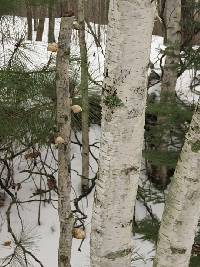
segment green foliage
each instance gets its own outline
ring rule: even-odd
[[[194,242],[195,246],[193,246],[192,257],[191,255],[190,263],[189,267],[193,267],[200,266],[200,244],[199,246],[200,242],[200,223],[198,223],[198,228],[196,229],[198,229],[196,233]]]
[[[143,240],[147,240],[151,242],[156,243],[157,242],[159,227],[160,227],[160,223],[158,219],[156,217],[154,220],[148,216],[142,220],[136,223],[134,227],[134,232],[142,235],[141,239]]]
[[[56,129],[56,76],[55,69],[31,71],[25,71],[19,68],[15,69],[0,69],[0,136],[1,142],[6,143],[12,141],[29,144],[31,143],[35,144],[36,143],[43,145],[48,144],[51,137],[55,135]],[[101,117],[100,96],[94,93],[90,89],[89,98],[89,105],[90,103],[89,111],[90,123],[95,123],[100,124]],[[72,127],[81,130],[81,113],[77,114],[72,114]],[[70,76],[70,91],[74,94],[75,89],[78,85],[78,82],[75,76]],[[73,104],[77,104],[81,105],[81,97],[78,95],[73,98]]]
[[[18,8],[20,8],[24,6],[25,5],[25,1],[23,0],[0,0],[1,14],[10,14],[10,12],[14,11]]]
[[[16,9],[20,10],[20,8],[24,8],[22,7],[26,6],[26,1],[24,0],[0,0],[1,14],[10,14],[10,12],[12,12],[16,11]],[[48,7],[48,5],[52,5],[53,6],[56,2],[56,0],[29,0],[28,2],[30,6],[39,6],[44,7],[44,6]]]
[[[170,40],[167,40],[167,44],[166,44],[167,46],[165,50],[164,51],[160,51],[162,52],[166,55],[175,58],[173,57],[177,57],[180,55],[177,55],[177,51],[181,50],[180,49],[180,43],[181,42],[177,41],[174,43],[170,42]]]
[[[191,145],[191,149],[192,151],[197,153],[198,151],[199,153],[200,147],[200,141],[199,140],[197,141]]]
[[[200,244],[200,223],[199,221],[197,231],[195,237],[194,243]]]
[[[193,256],[191,257],[189,267],[196,267],[200,266],[200,255],[196,255],[198,256]]]
[[[96,124],[100,125],[101,121],[101,107],[100,102],[101,98],[99,94],[89,91],[89,123],[92,124]],[[72,112],[72,128],[77,130],[81,130],[81,113],[73,114]],[[80,105],[81,107],[81,103],[82,101],[80,96],[77,96],[73,98],[73,105]]]
[[[2,69],[0,72],[0,119],[1,123],[0,130],[0,138],[5,142],[9,140],[18,141],[21,143],[46,143],[48,137],[55,127],[55,108],[48,97],[44,97],[43,94],[45,87],[51,88],[54,81],[54,77],[51,72],[30,72]]]
[[[188,123],[191,119],[193,111],[192,107],[188,106],[183,103],[176,101],[171,98],[170,101],[164,103],[160,102],[156,102],[152,103],[148,102],[146,113],[154,114],[154,115],[162,117],[167,117],[167,120],[166,120],[169,125],[175,125],[180,124],[180,125],[186,122],[187,121]]]
[[[149,215],[144,218],[140,221],[136,221],[133,226],[133,231],[143,236],[140,238],[143,240],[147,240],[151,242],[156,243],[157,241],[159,228],[160,226],[160,222],[156,215],[154,214],[153,213],[150,204],[154,205],[160,203],[164,203],[164,194],[155,188],[149,183],[143,182],[143,187],[139,186],[138,189],[137,196],[137,200],[141,202],[145,207],[149,214]]]
[[[189,1],[184,1],[182,4],[182,14],[184,18],[181,22],[182,26],[182,32],[184,39],[184,43],[186,43],[187,44],[192,42],[192,38],[195,34],[199,32],[200,28],[200,23],[198,19],[196,19],[200,9],[200,3],[199,1],[191,0]]]
[[[28,0],[30,1],[30,5],[33,6],[40,6],[44,7],[45,6],[52,5],[52,6],[58,1],[54,0]]]
[[[193,106],[191,107],[181,102],[175,98],[166,97],[167,101],[163,102],[153,102],[149,99],[146,111],[146,116],[153,116],[154,120],[152,123],[152,121],[148,122],[148,117],[146,119],[145,133],[146,147],[145,151],[143,153],[145,157],[149,162],[155,166],[166,166],[171,169],[175,168],[178,158],[181,149],[185,138],[185,134],[188,130],[188,126],[191,120],[193,111]]]
[[[188,69],[192,69],[199,70],[200,68],[200,48],[195,47],[191,44],[184,48],[184,50],[181,55],[181,59],[180,64],[178,68],[179,75],[184,72],[184,71]]]
[[[120,107],[118,106],[123,106],[123,103],[121,99],[116,95],[109,95],[105,97],[104,101],[105,105],[109,107],[109,108]]]
[[[145,152],[143,152],[143,154],[148,161],[152,164],[158,166],[166,166],[170,168],[175,168],[176,166],[179,154],[179,152],[173,151],[167,151],[154,150]]]
[[[156,188],[152,186],[152,183],[151,186],[150,185],[148,189],[146,186],[141,187],[141,186],[138,187],[137,198],[140,202],[144,202],[145,201],[147,203],[151,202],[153,204],[164,203],[165,201],[163,192],[162,192]]]

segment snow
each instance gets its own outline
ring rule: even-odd
[[[41,260],[45,267],[57,267],[57,256],[59,232],[59,225],[57,211],[51,204],[46,203],[42,203],[40,219],[41,225],[38,225],[38,202],[30,202],[32,203],[22,204],[19,208],[23,222],[27,229],[26,232],[35,238],[36,249],[35,254]],[[91,221],[93,198],[94,190],[86,199],[83,199],[81,205],[84,213],[88,216],[85,223],[86,227],[86,238],[79,253],[78,248],[80,244],[79,240],[73,239],[72,252],[72,260],[71,258],[72,267],[90,267],[90,239]],[[24,47],[20,50],[27,55],[26,63],[27,69],[35,69],[43,67],[49,60],[50,54],[47,50],[47,46],[48,18],[45,21],[44,33],[42,42],[31,41],[24,41]],[[7,63],[9,57],[14,49],[15,39],[25,33],[26,25],[27,27],[26,19],[15,17],[14,25],[12,17],[6,16],[3,21],[1,27],[6,28],[9,33],[9,38],[5,39],[3,44],[0,48],[0,55],[5,55],[0,57],[0,62],[1,66]],[[133,267],[151,267],[152,263],[151,259],[154,254],[154,248],[153,244],[147,241],[141,241],[140,236],[135,234],[134,238],[134,253],[133,258],[144,258],[144,260],[139,259],[133,262]],[[101,49],[96,47],[91,34],[86,33],[89,58],[89,65],[95,79],[103,80],[103,69],[104,57],[101,52]],[[77,171],[72,171],[72,200],[75,195],[80,195],[80,177],[77,173],[81,174],[81,155],[79,145],[72,144],[71,154],[75,156],[72,161],[72,169]],[[191,80],[191,75],[192,71],[188,69],[178,80],[176,89],[181,98],[190,102],[196,102],[198,97],[190,91],[189,87]],[[0,211],[0,216],[2,219],[0,225],[0,258],[10,254],[14,248],[13,241],[10,247],[3,246],[3,243],[11,238],[7,231],[7,227],[5,218],[5,214],[8,204],[8,198],[6,204]],[[160,58],[160,49],[164,49],[162,37],[152,36],[151,62],[155,62],[155,68],[160,73],[160,68],[158,59]],[[27,174],[19,172],[27,168],[29,163],[23,158],[17,157],[14,162],[14,171],[16,182],[19,182],[27,178]],[[19,200],[27,200],[35,189],[33,181],[24,182],[22,188],[18,193]],[[90,129],[90,143],[99,142],[100,136],[100,128],[96,125],[92,125]],[[17,208],[12,208],[12,225],[15,232],[20,232],[21,224],[17,212]],[[146,208],[137,200],[136,207],[136,219],[142,219],[147,215]],[[153,212],[161,219],[163,208],[163,204],[151,204]],[[79,54],[77,38],[77,34],[73,31],[72,44],[72,54]],[[97,162],[90,156],[90,177],[93,178],[97,170]],[[59,26],[60,20],[56,18],[55,31],[56,41],[58,38]],[[56,162],[52,159],[52,155],[48,155],[48,162],[56,168]],[[95,155],[98,158],[98,148],[91,147]],[[39,178],[35,175],[34,180],[37,185],[40,181]],[[47,153],[44,148],[41,155],[43,159]],[[160,89],[159,86],[150,89],[150,92]],[[105,49],[105,38],[101,43],[104,51]],[[36,262],[32,264],[35,267],[39,266]],[[33,39],[35,40],[36,35],[33,31]],[[56,193],[51,196],[56,199]],[[81,133],[78,133],[78,137],[81,138]],[[56,200],[53,204],[57,206]],[[102,34],[105,28],[102,27]]]
[[[29,233],[31,228],[33,230],[31,234],[36,235],[36,242],[38,250],[35,251],[35,255],[41,260],[44,266],[53,267],[57,266],[57,255],[59,232],[59,223],[56,209],[54,209],[51,205],[46,203],[41,205],[41,215],[40,219],[41,225],[38,227],[38,207],[39,203],[32,202],[27,204],[22,204],[20,208],[23,222]],[[72,256],[72,266],[80,266],[84,267],[89,266],[89,246],[90,228],[93,194],[92,192],[88,197],[89,198],[83,200],[81,204],[83,208],[82,210],[88,217],[85,223],[86,227],[86,238],[82,247],[82,251],[78,253],[78,248],[80,244],[80,240],[73,239]],[[2,225],[1,235],[0,256],[3,257],[11,253],[15,247],[13,243],[10,248],[2,245],[5,241],[10,240],[10,236],[7,232],[6,220]],[[25,159],[18,159],[14,161],[15,176],[16,178],[15,183],[19,182],[27,178],[27,174],[21,173],[19,172],[27,168],[27,164]],[[72,161],[72,168],[81,173],[81,156],[79,146],[72,144],[72,153],[75,157]],[[24,183],[22,188],[18,193],[18,198],[21,200],[27,200],[27,196],[31,196],[34,191],[34,187],[32,182]],[[73,189],[72,194],[72,200],[75,190],[76,195],[80,195],[80,178],[76,172],[72,172],[72,185]],[[12,213],[12,225],[15,233],[19,233],[21,226],[17,213],[17,209],[13,208]],[[93,143],[98,141],[100,132],[99,126],[93,125],[90,129],[90,142]],[[97,170],[97,163],[91,156],[90,161],[92,168],[90,171],[90,177],[93,177]],[[91,148],[96,157],[98,157],[98,149],[94,148]],[[35,182],[39,185],[38,177],[35,175]],[[6,212],[7,205],[1,211],[2,214]],[[43,151],[42,158],[45,158],[46,151]],[[56,198],[56,194],[54,193],[51,198]],[[50,156],[47,162],[51,161]],[[82,137],[79,132],[79,137]],[[54,206],[57,206],[56,202]]]

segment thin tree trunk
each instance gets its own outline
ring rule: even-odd
[[[89,179],[88,181],[89,175],[89,110],[88,89],[88,68],[87,53],[87,49],[85,39],[85,29],[84,8],[84,2],[83,0],[79,0],[78,3],[78,18],[80,27],[79,32],[79,43],[80,47],[81,65],[81,86],[82,108],[82,191],[83,193],[87,191],[89,187]]]
[[[60,234],[58,256],[58,267],[70,267],[71,248],[72,240],[73,216],[71,209],[70,200],[71,187],[70,158],[71,130],[71,99],[69,89],[69,66],[70,48],[71,36],[72,24],[73,18],[66,17],[62,17],[61,20],[60,32],[58,44],[59,48],[58,47],[57,62],[56,66],[57,74],[56,86],[57,94],[57,121],[59,136],[64,139],[64,143],[58,145],[58,209],[60,225]]]
[[[100,167],[99,176],[96,183],[96,192],[93,210],[91,241],[91,267],[127,267],[131,266],[132,246],[132,223],[141,163],[144,128],[147,85],[147,74],[154,18],[154,3],[148,0],[139,1],[131,0],[114,0],[110,2],[105,72],[105,77],[103,89],[102,110],[102,131],[99,163]]]
[[[55,42],[55,37],[54,33],[55,25],[55,21],[54,10],[51,3],[49,3],[48,12],[49,18],[49,22],[48,37],[48,42],[50,43]]]
[[[44,12],[42,9],[41,14],[41,18],[40,16],[37,28],[36,41],[42,41],[43,34],[44,30],[44,25],[45,19]]]
[[[38,19],[37,15],[38,11],[37,13],[37,8],[36,6],[33,10],[33,12],[34,24],[33,22],[34,31],[37,31],[38,23]]]
[[[163,95],[167,93],[175,94],[175,90],[177,78],[177,71],[178,70],[174,69],[175,64],[179,63],[179,59],[181,40],[181,0],[166,0],[165,5],[165,23],[166,27],[165,40],[168,50],[169,49],[173,52],[173,56],[167,55],[166,57],[163,76],[162,78],[162,82],[161,95]]]
[[[34,18],[34,31],[37,31],[38,23],[38,19],[36,18]]]
[[[174,267],[175,264],[178,267],[188,267],[189,265],[191,251],[200,214],[200,181],[199,177],[200,155],[200,104],[193,115],[193,116],[190,128],[186,137],[184,145],[177,165],[176,170],[169,189],[166,202],[159,233],[156,256],[154,262],[154,267]]]
[[[28,32],[28,40],[32,40],[32,33],[33,29],[32,24],[32,11],[29,1],[27,0],[26,2],[27,16]]]

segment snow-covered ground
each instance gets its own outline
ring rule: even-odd
[[[41,205],[40,224],[38,226],[38,202],[32,202],[21,205],[19,209],[26,232],[35,239],[35,254],[42,262],[45,267],[57,267],[57,256],[59,232],[59,225],[56,207],[58,202],[54,201],[54,206],[46,203]],[[24,41],[24,47],[20,48],[22,55],[26,55],[25,60],[28,69],[37,69],[47,64],[50,54],[47,50],[47,41],[48,21],[46,18],[43,38],[42,42],[31,41]],[[81,253],[78,249],[80,244],[79,240],[73,239],[72,254],[72,267],[90,267],[89,255],[90,227],[93,197],[93,192],[85,199],[81,203],[84,213],[88,216],[86,223],[86,238],[82,246]],[[6,16],[3,27],[7,27],[7,35],[11,36],[6,40],[6,33],[2,40],[5,39],[3,43],[0,47],[0,65],[2,66],[8,62],[8,59],[14,48],[14,44],[13,40],[17,38],[24,32],[26,32],[26,19],[22,18],[16,18],[13,25],[13,18]],[[103,77],[103,68],[104,58],[99,47],[97,48],[91,35],[87,32],[87,43],[90,68],[95,79],[101,80]],[[134,235],[134,252],[133,259],[143,255],[144,260],[133,261],[133,266],[138,267],[152,267],[151,257],[154,255],[153,246],[150,242],[141,240],[139,235]],[[72,144],[72,155],[74,155],[72,162],[72,179],[72,200],[75,194],[80,195],[80,178],[77,173],[81,174],[81,155],[79,145]],[[7,231],[5,214],[8,203],[8,198],[6,205],[0,209],[0,258],[9,255],[14,250],[14,244],[12,241],[10,246],[4,246],[4,242],[12,239]],[[178,80],[177,85],[177,91],[184,100],[196,101],[197,97],[189,89],[192,71],[187,70]],[[23,183],[22,189],[18,193],[20,200],[28,200],[35,190],[34,183],[39,184],[41,179],[35,176],[33,180]],[[163,48],[163,38],[155,36],[152,37],[151,62],[157,62],[154,67],[159,71],[159,62],[157,61],[160,56],[160,48]],[[17,183],[27,178],[27,173],[20,173],[20,171],[27,169],[29,163],[23,158],[17,158],[14,162],[14,174]],[[19,234],[21,225],[18,214],[18,210],[14,206],[11,217],[13,229]],[[90,129],[90,144],[99,141],[100,137],[100,130],[99,126],[93,125]],[[142,204],[137,201],[136,206],[136,219],[143,219],[147,214],[146,210]],[[152,204],[153,211],[160,219],[162,215],[163,204]],[[74,31],[72,39],[72,54],[78,54],[77,35]],[[94,177],[97,167],[96,161],[91,156],[90,161],[91,167],[90,172],[91,178]],[[48,162],[56,168],[56,164],[50,152],[48,155]],[[57,40],[58,36],[60,19],[56,20],[55,35]],[[105,48],[105,35],[103,32],[104,27],[102,27],[103,38],[102,43],[103,51]],[[98,149],[93,147],[94,154],[98,157]],[[46,156],[45,148],[42,153],[42,158]],[[158,86],[149,90],[159,90]],[[32,264],[35,267],[39,266],[36,262]],[[56,194],[52,194],[52,198],[56,199]],[[33,35],[35,41],[35,31]]]
[[[34,202],[22,204],[19,208],[23,223],[25,227],[25,232],[32,237],[34,237],[35,241],[36,249],[34,252],[37,257],[41,260],[44,266],[53,267],[57,266],[57,255],[59,232],[59,222],[56,208],[58,203],[54,201],[55,209],[51,204],[45,203],[41,204],[40,225],[38,227],[38,208],[39,202]],[[88,217],[85,223],[86,227],[86,238],[82,247],[82,251],[78,253],[78,248],[80,244],[79,240],[73,238],[72,259],[72,266],[89,266],[89,242],[90,226],[92,205],[93,193],[91,193],[86,200],[84,198],[80,205],[81,209]],[[72,144],[71,152],[73,156],[72,165],[72,199],[80,194],[80,177],[77,173],[81,174],[81,157],[79,145]],[[0,253],[0,258],[11,254],[15,246],[13,241],[9,247],[3,245],[4,242],[12,239],[7,232],[7,227],[5,218],[3,222],[1,226]],[[15,183],[19,183],[28,177],[28,173],[19,173],[22,171],[28,169],[28,162],[23,158],[18,158],[14,161],[15,179]],[[23,183],[21,188],[18,193],[18,198],[22,201],[31,200],[30,196],[32,196],[35,191],[35,187],[32,180],[30,178],[27,183]],[[16,234],[21,232],[21,223],[18,216],[17,210],[14,206],[12,210],[11,223]],[[95,125],[90,128],[90,143],[99,142],[100,127]],[[90,178],[94,177],[97,170],[97,162],[90,156],[90,163],[92,168],[90,168]],[[56,162],[52,158],[51,153],[48,153],[48,159],[46,160],[51,166],[56,168]],[[4,218],[7,207],[7,205],[1,209],[1,217]],[[34,176],[35,183],[39,186],[40,182],[39,175]],[[91,148],[95,156],[98,157],[98,149],[94,148]],[[44,159],[46,155],[45,149],[42,153],[41,158]],[[52,199],[57,199],[56,194],[52,193]],[[82,134],[78,134],[79,139]],[[34,199],[39,199],[39,197],[34,197]],[[36,262],[34,266],[37,266]]]

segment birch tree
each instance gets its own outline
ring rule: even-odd
[[[200,105],[199,103],[193,116],[189,131],[186,136],[184,145],[171,183],[167,197],[160,229],[156,255],[154,263],[154,267],[174,267],[174,264],[179,267],[188,267],[190,258],[191,251],[200,214],[200,181],[199,177],[200,155]]]
[[[154,2],[147,0],[140,1],[134,0],[115,0],[110,1],[107,46],[102,103],[102,130],[99,165],[100,164],[99,176],[96,183],[96,191],[93,211],[91,241],[91,267],[126,267],[131,266],[132,244],[132,222],[140,169],[143,141],[147,85],[147,73],[148,67],[152,33],[154,21]]]
[[[58,44],[58,50],[56,66],[56,73],[57,77],[56,81],[57,101],[57,123],[59,135],[56,140],[56,142],[58,145],[58,209],[60,225],[60,236],[59,240],[58,261],[58,267],[70,267],[71,248],[72,240],[73,216],[70,203],[71,185],[70,162],[71,160],[70,155],[71,133],[71,100],[69,88],[69,66],[70,46],[73,17],[62,17],[61,19],[60,32]]]
[[[85,28],[84,7],[84,2],[83,0],[79,0],[78,3],[78,11],[79,33],[79,43],[80,47],[81,67],[81,82],[80,87],[81,87],[82,109],[82,118],[81,116],[82,124],[82,177],[82,189],[83,193],[87,191],[89,187],[89,179],[88,181],[89,175],[89,110],[88,89],[88,69],[87,54],[87,50],[85,38]]]

